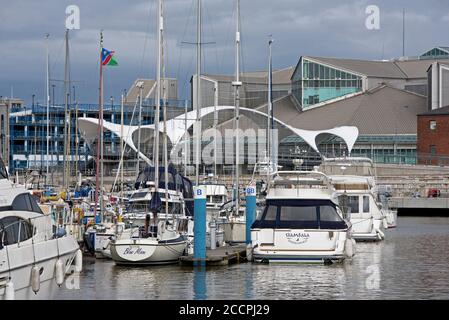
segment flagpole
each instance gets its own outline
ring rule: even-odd
[[[50,122],[49,118],[50,118],[49,114],[50,102],[50,81],[49,60],[49,36],[50,36],[47,32],[46,37],[46,105],[47,109],[46,111],[47,115],[46,124],[47,125],[46,132],[46,157],[47,155],[46,162],[46,171],[45,184],[48,185],[49,169],[49,148],[50,132],[49,126]]]

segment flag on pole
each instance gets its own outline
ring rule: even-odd
[[[102,49],[101,55],[102,61],[102,66],[117,66],[118,64],[114,57],[113,58],[114,52],[115,51],[109,51],[103,48]]]

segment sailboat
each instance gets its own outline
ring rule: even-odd
[[[112,239],[110,246],[111,257],[117,264],[140,265],[155,265],[177,263],[179,259],[186,251],[188,243],[187,234],[187,225],[179,222],[185,220],[185,206],[178,206],[174,204],[169,209],[169,173],[167,153],[167,139],[164,135],[164,168],[159,168],[159,124],[160,106],[162,86],[161,76],[163,29],[163,0],[158,0],[158,53],[156,106],[155,119],[154,150],[153,155],[154,170],[148,170],[153,172],[153,178],[142,180],[144,190],[136,190],[131,199],[143,195],[149,199],[142,208],[145,213],[145,222],[143,227],[138,229],[138,234],[133,233],[130,238]],[[166,106],[164,102],[164,133],[166,133]],[[178,180],[174,180],[174,184],[178,184]]]
[[[236,0],[236,24],[235,47],[235,78],[231,85],[234,87],[234,93],[235,113],[234,118],[235,140],[235,159],[234,182],[234,186],[232,200],[222,205],[220,209],[220,217],[226,217],[225,222],[220,222],[224,230],[224,241],[230,243],[234,243],[245,242],[246,226],[245,222],[244,209],[240,201],[240,191],[239,154],[239,145],[240,141],[239,137],[240,97],[240,88],[242,85],[240,78],[240,47],[241,43],[240,22],[240,1]]]

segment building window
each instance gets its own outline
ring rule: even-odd
[[[430,154],[432,155],[436,155],[437,153],[437,149],[435,145],[431,145],[430,148]]]
[[[431,131],[432,130],[436,130],[437,124],[438,123],[434,120],[431,120],[430,123],[429,127]]]

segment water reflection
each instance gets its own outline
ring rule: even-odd
[[[61,289],[58,299],[295,299],[449,299],[449,253],[447,246],[449,242],[449,219],[441,218],[399,218],[399,228],[387,231],[387,240],[380,243],[358,243],[356,258],[339,265],[328,266],[312,265],[264,265],[247,263],[228,267],[204,268],[196,268],[175,266],[145,267],[116,267],[112,261],[96,261],[92,259],[86,259],[80,285],[82,290]]]

